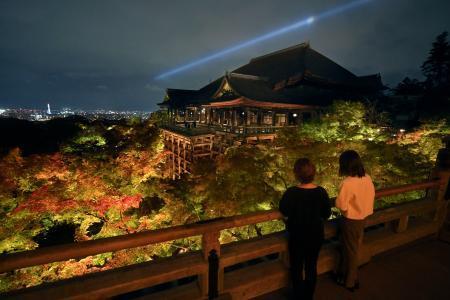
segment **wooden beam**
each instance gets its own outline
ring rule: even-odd
[[[186,277],[192,276],[202,272],[206,272],[208,267],[201,255],[198,251],[185,254],[175,257],[166,258],[157,260],[90,274],[39,286],[24,289],[2,295],[2,299],[59,299],[101,299],[108,298],[144,288]]]

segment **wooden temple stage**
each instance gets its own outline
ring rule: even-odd
[[[167,166],[170,174],[173,179],[180,178],[183,173],[191,174],[192,171],[191,167],[194,161],[203,158],[207,158],[211,159],[224,152],[228,147],[245,143],[272,142],[276,136],[276,131],[280,127],[229,127],[201,126],[194,128],[188,128],[178,125],[161,125],[161,129],[164,145],[167,155]]]
[[[165,112],[169,125],[162,127],[166,150],[170,153],[169,166],[172,178],[179,178],[182,174],[191,172],[190,166],[195,159],[203,157],[213,157],[228,147],[236,144],[272,141],[275,137],[276,131],[282,128],[302,126],[303,122],[318,117],[336,99],[366,101],[377,98],[384,88],[379,73],[359,77],[310,47],[310,43],[303,43],[250,59],[248,63],[214,80],[197,90],[168,88],[163,101],[157,105]]]

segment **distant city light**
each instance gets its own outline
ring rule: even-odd
[[[404,133],[405,131],[405,129],[400,129],[400,131],[399,129],[400,133]]]
[[[146,111],[117,111],[100,109],[94,110],[71,109],[67,108],[59,110],[54,109],[49,115],[47,109],[31,109],[14,108],[10,109],[0,109],[0,115],[24,120],[35,121],[45,121],[56,118],[62,118],[75,115],[84,117],[90,120],[106,119],[111,120],[115,120],[126,119],[134,117],[138,117],[142,119],[146,119],[150,117],[150,112]]]
[[[356,0],[333,8],[315,16],[311,16],[305,19],[302,19],[292,24],[275,30],[264,34],[260,36],[230,47],[215,53],[211,54],[199,59],[173,69],[162,73],[155,77],[155,79],[159,80],[167,78],[173,75],[218,58],[247,47],[272,38],[301,28],[311,24],[317,20],[329,17],[343,12],[367,3],[373,0]]]

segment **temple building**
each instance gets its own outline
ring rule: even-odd
[[[230,72],[197,90],[168,89],[164,101],[158,105],[167,110],[170,122],[165,128],[164,136],[170,137],[172,133],[187,138],[208,134],[206,144],[201,137],[199,144],[206,146],[204,151],[199,151],[200,155],[207,156],[220,143],[220,148],[237,140],[248,142],[263,140],[272,140],[277,129],[289,126],[300,126],[304,120],[316,117],[322,109],[337,99],[348,100],[361,100],[376,97],[384,88],[379,74],[364,76],[357,76],[310,47],[309,43],[304,43],[254,58],[249,63]],[[189,155],[195,155],[194,144],[190,146]],[[171,141],[167,145],[170,149],[174,148]]]

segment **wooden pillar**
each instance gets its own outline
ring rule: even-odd
[[[177,142],[177,152],[178,168],[178,178],[180,178],[182,173],[181,166],[181,151],[180,144],[180,140],[178,137]]]
[[[171,147],[172,163],[172,179],[175,180],[175,151],[174,147],[175,147],[174,137],[175,136],[171,135]]]
[[[225,123],[226,119],[226,111],[224,108],[221,113],[221,125],[223,125]]]
[[[250,125],[249,111],[250,111],[248,107],[246,107],[245,110],[244,122],[246,126]]]
[[[215,250],[217,255],[219,258],[219,265],[220,263],[220,256],[221,252],[220,251],[219,232],[210,232],[202,235],[202,252],[204,260],[207,262],[210,254],[212,250]],[[208,284],[209,286],[208,277],[208,273],[204,273],[199,275],[199,283],[203,296],[208,295]],[[223,286],[224,270],[222,266],[219,266],[219,277],[218,286],[219,292],[223,290]]]
[[[210,143],[209,145],[210,159],[212,159],[213,155],[213,138],[211,135],[209,138]]]
[[[186,141],[184,141],[183,144],[183,166],[185,173],[187,169],[186,154]]]
[[[272,111],[272,126],[275,126],[275,111]]]

